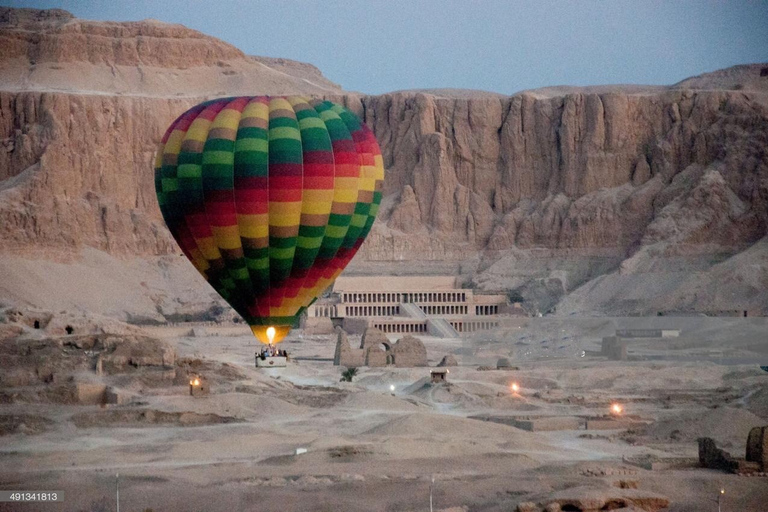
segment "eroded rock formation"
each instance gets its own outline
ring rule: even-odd
[[[462,273],[478,288],[516,290],[524,301],[538,311],[640,313],[674,310],[765,312],[768,291],[768,77],[760,77],[760,65],[744,66],[667,87],[559,88],[525,92],[511,97],[464,94],[454,96],[407,92],[371,97],[346,95],[311,66],[285,60],[248,57],[234,47],[184,27],[156,22],[114,23],[77,20],[62,11],[0,10],[0,44],[7,50],[0,59],[6,70],[0,83],[0,240],[4,252],[49,259],[79,258],[83,248],[95,248],[112,256],[151,258],[178,256],[178,250],[161,221],[153,189],[152,158],[163,129],[181,112],[205,97],[237,94],[298,92],[333,97],[361,115],[374,130],[382,147],[387,172],[381,216],[349,271],[372,273]],[[23,296],[28,303],[43,302],[45,297]],[[152,293],[160,298],[171,285],[167,284]],[[0,268],[0,273],[18,273],[17,267]],[[177,306],[163,303],[163,316]],[[183,265],[175,260],[161,268]]]

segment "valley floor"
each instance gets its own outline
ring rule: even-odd
[[[79,511],[115,510],[116,476],[119,472],[120,510],[129,511],[428,511],[431,486],[435,510],[512,511],[521,502],[547,503],[548,499],[572,493],[666,496],[673,512],[717,510],[716,497],[721,488],[726,489],[722,511],[764,512],[768,501],[768,478],[744,477],[695,467],[697,436],[710,436],[736,456],[742,457],[749,428],[768,423],[768,376],[753,365],[657,360],[609,362],[591,354],[594,346],[582,344],[586,357],[521,358],[520,369],[479,371],[477,365],[451,367],[447,385],[427,385],[429,368],[363,368],[352,383],[339,383],[340,368],[332,365],[334,343],[331,336],[292,336],[283,345],[294,359],[286,369],[254,369],[254,342],[247,332],[234,327],[228,332],[197,332],[197,336],[178,336],[178,329],[165,331],[181,358],[189,358],[211,383],[211,395],[199,398],[189,397],[187,385],[149,386],[125,405],[89,406],[19,403],[2,405],[3,414],[45,418],[48,426],[40,433],[5,435],[0,450],[0,489],[64,490],[65,503],[24,505],[0,504],[0,510]],[[529,432],[503,423],[513,416],[563,416],[584,418],[605,415],[614,401],[624,404],[627,413],[649,423],[627,429]],[[461,361],[471,341],[425,339],[431,366],[450,352]],[[641,461],[669,462],[669,469],[645,469]],[[513,381],[520,385],[518,394],[509,390]],[[296,456],[296,448],[306,448],[308,452]],[[496,422],[479,419],[495,416]]]

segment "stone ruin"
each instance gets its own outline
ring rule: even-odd
[[[21,403],[54,403],[88,405],[124,404],[130,402],[142,386],[173,386],[177,374],[175,349],[165,341],[143,335],[140,329],[115,320],[86,314],[54,313],[29,309],[6,309],[0,311],[0,339],[2,346],[0,361],[0,401],[11,400]]]
[[[342,328],[336,327],[337,341],[333,365],[351,367],[358,367],[362,366],[375,367],[393,366],[398,367],[410,367],[427,366],[427,356],[426,349],[422,341],[415,337],[407,335],[393,344],[381,330],[373,327],[368,327],[363,334],[360,347],[356,349],[351,346],[346,332]]]
[[[599,512],[607,510],[618,510],[656,512],[669,508],[670,500],[666,497],[655,492],[638,489],[635,482],[624,485],[611,486],[607,484],[587,486],[578,486],[553,492],[536,502],[530,501],[519,503],[515,509],[516,512],[560,512],[564,511],[583,512]]]
[[[717,447],[715,441],[710,438],[698,438],[699,454],[699,463],[701,467],[739,474],[758,474],[764,476],[768,475],[768,426],[753,428],[749,434],[746,447],[746,455],[744,459],[734,457],[728,452]]]
[[[717,447],[715,441],[711,438],[698,438],[699,466],[710,469],[716,469],[724,471],[737,473],[739,469],[738,461],[734,459],[730,453]]]
[[[361,341],[360,349],[362,349],[364,354],[364,365],[370,367],[380,367],[394,364],[394,355],[390,341],[382,331],[376,328],[368,327],[364,332]]]
[[[682,332],[678,329],[617,329],[614,336],[602,337],[601,355],[608,358],[609,360],[624,361],[628,359],[627,349],[629,341],[639,339],[666,339],[679,337]]]
[[[621,361],[627,360],[627,342],[622,338],[615,336],[611,336],[602,338],[601,354],[610,360]]]
[[[513,365],[511,359],[506,357],[502,357],[497,360],[496,370],[519,370],[518,366]]]
[[[748,437],[746,452],[746,461],[758,464],[762,472],[768,472],[768,425],[761,427],[756,427],[751,430]]]
[[[444,356],[440,362],[438,363],[437,367],[453,367],[458,366],[458,362],[454,356],[449,354],[449,355]]]
[[[355,367],[364,366],[364,355],[362,350],[353,349],[350,344],[347,333],[340,327],[336,327],[337,340],[334,357],[334,365],[338,366]]]

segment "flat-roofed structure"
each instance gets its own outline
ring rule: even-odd
[[[502,319],[513,316],[527,316],[519,304],[510,305],[506,295],[480,293],[457,286],[456,278],[452,276],[362,276],[358,277],[341,277],[337,279],[329,296],[320,299],[308,308],[307,315],[309,323],[314,318],[329,318],[338,324],[350,319],[364,320],[364,325],[377,327],[386,333],[427,333],[440,337],[456,337],[462,333],[495,328],[501,325]]]

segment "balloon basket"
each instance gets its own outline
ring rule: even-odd
[[[255,360],[255,366],[258,368],[278,368],[287,366],[287,358],[282,356],[269,356],[262,359],[261,357],[257,356]]]

